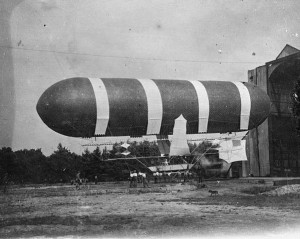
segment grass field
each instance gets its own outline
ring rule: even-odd
[[[299,233],[298,227],[300,220],[300,193],[291,193],[274,196],[263,195],[262,192],[274,190],[272,185],[258,183],[254,181],[240,180],[234,180],[205,182],[207,188],[198,188],[195,183],[181,184],[150,184],[151,188],[143,189],[144,188],[128,189],[127,182],[111,183],[101,183],[97,185],[88,185],[76,191],[74,186],[66,185],[47,186],[43,185],[33,185],[26,187],[11,187],[6,194],[0,194],[0,237],[34,237],[39,236],[56,237],[60,236],[77,237],[166,237],[216,236],[249,237],[264,236],[277,237],[292,233]],[[211,197],[208,190],[217,190],[219,195]]]

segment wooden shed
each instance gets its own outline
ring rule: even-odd
[[[248,161],[243,164],[243,176],[251,174],[254,176],[300,176],[300,138],[296,132],[296,127],[300,126],[299,122],[293,116],[290,108],[291,104],[291,93],[296,83],[300,78],[300,50],[299,50],[287,44],[275,60],[268,62],[264,65],[248,71],[248,81],[259,86],[268,93],[271,100],[271,110],[270,115],[266,121],[257,128],[250,131],[247,140],[247,149]]]

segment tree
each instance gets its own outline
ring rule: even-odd
[[[48,182],[53,183],[64,182],[68,182],[73,178],[74,178],[76,174],[78,171],[82,171],[83,167],[82,157],[74,153],[71,153],[67,148],[63,147],[61,143],[59,143],[56,151],[47,158],[47,170],[45,174],[45,178]]]
[[[44,174],[46,170],[46,156],[42,153],[41,149],[32,149],[28,150],[26,149],[22,149],[24,150],[19,150],[15,152],[16,157],[16,161],[18,165],[19,170],[18,181],[21,183],[27,182],[36,183],[42,183],[43,181]]]
[[[3,178],[5,174],[9,181],[14,181],[19,172],[19,168],[17,163],[16,160],[16,156],[15,154],[10,147],[3,147],[0,151],[0,167],[2,172],[1,177],[1,182],[3,182],[4,178]]]

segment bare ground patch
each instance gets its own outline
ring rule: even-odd
[[[207,188],[197,189],[188,185],[171,185],[161,186],[151,185],[153,190],[138,189],[129,191],[125,183],[99,185],[77,191],[70,187],[63,186],[49,189],[49,196],[47,196],[47,189],[43,188],[24,189],[16,188],[5,195],[0,195],[0,208],[1,212],[0,229],[0,237],[62,236],[133,237],[163,236],[238,235],[250,235],[262,235],[292,231],[300,221],[300,211],[299,194],[272,196],[245,193],[250,188],[257,185],[237,180],[218,183],[214,182],[207,182]],[[209,189],[218,190],[219,196],[210,196]]]

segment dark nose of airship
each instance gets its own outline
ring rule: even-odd
[[[96,101],[92,86],[88,78],[72,78],[70,79],[64,80],[57,83],[48,88],[42,95],[39,100],[36,107],[38,113],[40,117],[47,126],[58,133],[68,136],[75,137],[92,137],[94,134],[96,122]]]
[[[270,104],[270,99],[266,92],[257,86],[249,83],[244,83],[248,90],[251,98],[251,113],[249,121],[249,129],[252,129],[258,126],[265,121],[268,116],[269,116],[271,103]]]

